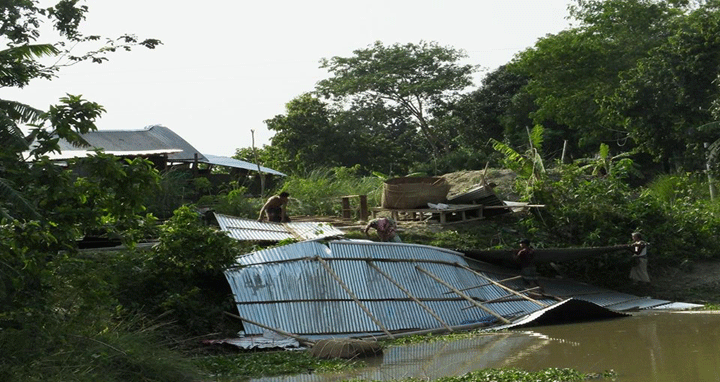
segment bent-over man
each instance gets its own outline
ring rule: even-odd
[[[287,192],[281,192],[280,194],[270,197],[263,206],[258,217],[258,221],[263,221],[264,215],[266,215],[268,221],[273,222],[289,222],[290,220],[287,214],[286,208],[290,194]]]

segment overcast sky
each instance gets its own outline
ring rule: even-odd
[[[283,1],[208,0],[197,2],[161,0],[90,1],[83,33],[110,37],[128,33],[160,39],[164,44],[153,50],[141,48],[112,55],[109,62],[100,65],[85,63],[66,68],[52,81],[36,80],[24,89],[5,89],[2,98],[17,100],[45,110],[66,94],[80,95],[105,107],[107,111],[98,122],[99,129],[138,129],[159,123],[175,131],[202,153],[229,156],[238,148],[251,146],[251,130],[255,131],[256,147],[268,144],[272,135],[263,121],[285,112],[285,104],[300,94],[313,90],[316,83],[329,75],[318,67],[320,58],[352,55],[353,50],[365,48],[379,40],[386,45],[436,41],[441,45],[465,50],[469,56],[467,62],[485,68],[476,75],[476,87],[484,73],[510,61],[515,54],[533,45],[539,38],[568,28],[567,7],[573,0],[369,0],[361,1],[323,0]]]

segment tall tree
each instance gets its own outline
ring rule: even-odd
[[[446,108],[442,118],[453,120],[462,138],[462,144],[474,150],[487,150],[490,137],[501,142],[504,138],[504,122],[507,118],[507,113],[510,109],[515,96],[528,82],[528,78],[508,70],[505,64],[485,76],[479,89],[464,95]]]
[[[336,57],[321,60],[321,68],[327,69],[333,76],[318,83],[317,90],[321,95],[342,99],[349,97],[356,99],[371,99],[404,109],[415,119],[422,134],[436,153],[446,147],[432,123],[432,108],[453,98],[462,90],[472,84],[471,75],[476,68],[471,65],[462,65],[458,62],[466,56],[463,51],[441,46],[434,42],[409,43],[404,45],[396,44],[387,47],[379,41],[365,49],[354,50],[352,57]]]
[[[336,109],[308,93],[295,98],[286,105],[286,114],[278,115],[266,122],[268,129],[277,132],[271,139],[271,145],[266,147],[264,155],[272,153],[274,157],[270,161],[277,169],[291,173],[300,173],[320,167],[344,166],[351,167],[359,164],[364,171],[379,171],[385,173],[403,173],[407,170],[419,151],[414,127],[400,111],[378,103],[353,104],[346,110]]]
[[[578,0],[570,9],[571,16],[580,23],[577,27],[542,39],[532,48],[519,54],[511,65],[511,69],[526,76],[530,79],[524,91],[533,97],[537,108],[531,115],[535,124],[545,125],[547,137],[547,152],[558,151],[563,139],[567,139],[578,149],[581,156],[589,155],[603,142],[616,145],[618,140],[623,141],[626,137],[621,127],[604,118],[600,105],[603,100],[613,95],[621,83],[621,74],[635,67],[637,62],[651,51],[664,43],[672,32],[673,21],[683,12],[684,1],[626,0]],[[563,137],[553,144],[553,136]],[[527,126],[516,126],[523,132]]]
[[[661,45],[637,62],[636,66],[622,75],[622,83],[615,95],[604,104],[608,116],[620,124],[627,132],[629,138],[637,144],[640,150],[653,156],[655,160],[664,164],[667,171],[676,166],[684,168],[703,168],[705,159],[702,144],[708,137],[696,128],[714,121],[712,113],[713,103],[720,98],[717,80],[720,75],[720,41],[717,37],[720,33],[720,2],[710,0],[675,21],[670,29],[671,34]]]

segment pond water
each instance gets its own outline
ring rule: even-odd
[[[368,360],[369,367],[344,374],[308,375],[256,380],[293,381],[339,381],[347,379],[395,380],[410,377],[432,380],[445,376],[454,376],[485,368],[511,367],[531,371],[552,367],[571,368],[587,373],[615,370],[618,382],[691,382],[720,381],[720,312],[643,312],[627,317],[598,321],[523,328],[453,341],[441,341],[388,348],[381,357]]]

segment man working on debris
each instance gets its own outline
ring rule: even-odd
[[[289,222],[290,220],[287,215],[286,208],[290,194],[287,192],[282,192],[278,195],[276,195],[269,198],[260,211],[258,221],[262,221],[265,213],[269,222]]]
[[[397,225],[393,219],[385,217],[373,219],[369,221],[364,230],[364,233],[369,236],[368,232],[370,228],[376,229],[380,241],[385,242],[402,242],[400,238],[396,233]]]
[[[534,255],[535,257],[534,249],[530,244],[530,239],[522,239],[520,242],[520,250],[515,254],[514,258],[520,265],[522,278],[526,288],[531,288],[536,287],[538,293],[543,293],[543,290],[538,281],[537,273],[534,261]]]

